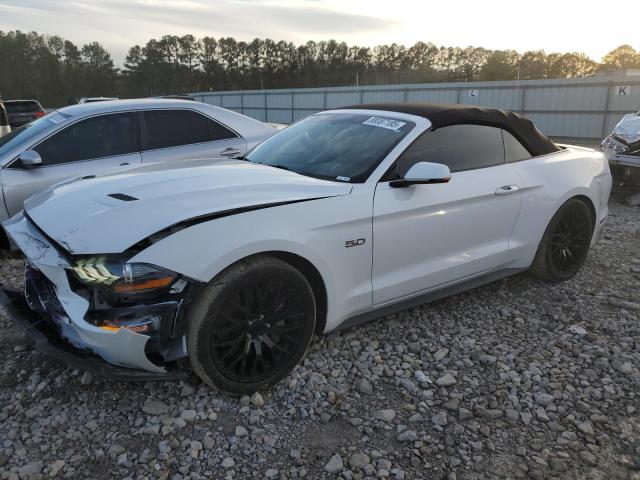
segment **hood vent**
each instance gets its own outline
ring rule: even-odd
[[[115,194],[110,194],[106,196],[119,200],[127,202],[135,201],[139,199],[126,194],[118,193],[113,193]]]

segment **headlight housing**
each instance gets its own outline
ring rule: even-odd
[[[155,290],[168,289],[178,280],[178,274],[157,266],[141,263],[131,263],[118,259],[112,259],[105,257],[91,257],[78,259],[72,270],[80,283],[89,286],[109,287],[114,293],[127,294],[143,293]]]

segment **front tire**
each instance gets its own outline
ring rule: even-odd
[[[565,281],[573,277],[578,271],[586,259],[594,229],[594,220],[588,206],[581,200],[574,198],[562,205],[551,220],[543,236],[530,271],[534,276],[550,282],[556,282]]]
[[[304,356],[314,332],[316,319],[316,305],[312,288],[304,276],[296,269],[282,260],[266,255],[260,255],[243,260],[228,268],[208,284],[198,296],[193,306],[188,313],[187,346],[193,371],[207,384],[224,392],[237,395],[250,394],[277,382],[286,376]]]

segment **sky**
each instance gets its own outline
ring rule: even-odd
[[[380,44],[398,43],[409,46],[418,41],[432,42],[437,45],[465,47],[470,45],[492,49],[538,50],[564,52],[577,51],[585,53],[597,61],[614,47],[627,43],[640,51],[640,35],[635,24],[640,16],[640,0],[617,0],[608,4],[591,0],[537,0],[533,2],[486,0],[255,0],[0,0],[0,30],[34,30],[43,34],[59,35],[79,45],[95,41],[102,43],[111,53],[117,66],[122,64],[130,47],[164,35],[230,36],[247,41],[257,37],[291,41],[297,44],[312,40],[335,40],[371,47]]]

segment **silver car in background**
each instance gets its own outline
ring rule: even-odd
[[[242,156],[256,145],[277,132],[275,128],[243,115],[218,107],[194,101],[157,99],[138,99],[88,103],[66,107],[51,113],[0,138],[0,182],[4,202],[0,200],[0,222],[9,218],[21,210],[25,199],[69,177],[93,175],[106,169],[121,166],[125,167],[154,162],[180,162],[188,159],[229,158]]]

